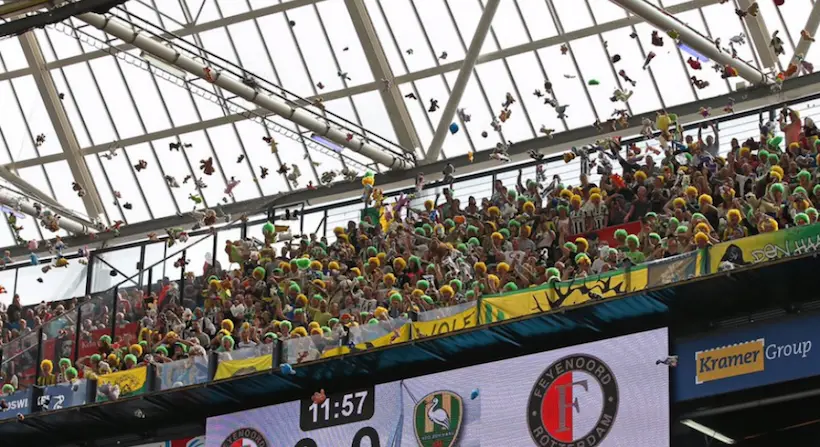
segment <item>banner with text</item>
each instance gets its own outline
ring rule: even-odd
[[[143,366],[127,370],[99,376],[97,382],[97,392],[96,401],[101,402],[134,396],[142,393],[146,391],[147,368]]]
[[[311,335],[304,337],[291,338],[283,342],[283,363],[296,364],[315,360],[335,355],[342,343],[341,335],[337,333],[329,333],[331,334]]]
[[[820,362],[815,356],[815,351],[820,349],[820,314],[758,324],[684,342],[678,344],[675,354],[679,357],[678,364],[674,371],[676,376],[675,399],[681,401],[725,393],[813,376],[820,375]]]
[[[359,352],[374,348],[384,347],[405,342],[410,340],[411,328],[411,323],[405,319],[393,319],[395,320],[380,322],[375,328],[368,325],[350,328],[349,336],[351,343],[347,346],[342,346],[332,349],[327,350],[322,353],[322,358],[327,358],[345,354]]]
[[[88,392],[86,379],[75,380],[71,383],[66,383],[45,387],[42,394],[38,400],[38,405],[41,411],[49,411],[84,405],[87,403]]]
[[[744,266],[817,251],[820,247],[820,222],[812,225],[791,228],[771,233],[766,233],[714,245],[709,251],[710,263],[710,272],[715,273]]]
[[[478,323],[478,311],[477,302],[469,302],[454,306],[443,308],[439,311],[432,311],[420,313],[418,321],[412,323],[414,338],[420,338],[445,334],[469,328],[475,327]]]
[[[703,258],[703,253],[700,250],[683,254],[650,262],[646,264],[648,277],[647,284],[648,288],[658,287],[691,279],[700,275]]]
[[[428,447],[533,446],[593,446],[668,447],[670,442],[669,427],[669,394],[656,392],[668,388],[669,368],[655,363],[668,355],[668,334],[665,328],[611,339],[352,390],[330,393],[322,398],[306,396],[301,400],[209,418],[207,422],[206,447],[267,446],[288,447],[357,447],[374,446],[389,447],[412,446]]]
[[[203,383],[208,382],[208,357],[192,357],[163,364],[157,364],[157,373],[160,389],[164,390],[174,388]]]
[[[481,323],[485,324],[549,311],[553,309],[581,304],[592,299],[604,299],[645,289],[647,285],[647,268],[643,265],[631,269],[629,272],[617,271],[575,280],[556,283],[536,288],[525,289],[512,293],[499,296],[483,298],[481,309]]]
[[[17,415],[27,415],[31,412],[32,404],[32,397],[31,388],[15,392],[10,395],[0,397],[0,403],[5,403],[5,405],[0,405],[0,420],[17,417]]]

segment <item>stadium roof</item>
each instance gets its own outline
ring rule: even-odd
[[[0,160],[2,176],[28,195],[48,196],[80,217],[97,217],[108,225],[120,219],[127,224],[150,221],[220,203],[252,200],[320,183],[323,172],[347,168],[357,173],[387,169],[360,154],[311,137],[311,132],[281,118],[268,116],[246,101],[171,66],[74,18],[26,34],[0,40]],[[281,87],[287,100],[322,98],[324,109],[308,107],[321,116],[330,111],[353,133],[365,135],[390,150],[412,152],[421,160],[425,157],[488,0],[468,0],[132,0],[110,12],[125,22],[153,32],[168,31],[163,37],[203,60],[238,66],[269,86]],[[675,46],[663,31],[664,47],[653,46],[651,34],[654,27],[608,0],[501,0],[459,105],[472,117],[467,123],[463,115],[451,119],[461,130],[445,139],[439,158],[448,159],[487,149],[502,141],[518,142],[543,136],[542,127],[560,133],[607,121],[623,103],[610,101],[614,88],[635,89],[627,108],[632,116],[735,92],[738,79],[726,80],[704,60],[702,70],[693,70],[686,61],[701,56],[688,46]],[[812,0],[792,0],[780,7],[761,1],[758,18],[742,20],[734,11],[734,2],[652,0],[708,39],[720,38],[724,47],[735,35],[762,36],[734,46],[739,57],[761,72],[785,69],[801,40],[800,33],[813,7]],[[564,120],[533,91],[544,92],[544,80],[551,81],[556,102],[569,105]],[[516,101],[500,133],[490,123],[500,112],[509,92]],[[784,41],[786,55],[774,56],[767,37],[776,30]],[[277,172],[282,165],[299,166],[298,185]],[[0,224],[0,246],[15,244],[10,227]],[[43,239],[36,225],[24,225],[23,239]],[[212,157],[214,174],[205,176],[199,164]],[[700,90],[689,81],[691,75],[710,84]],[[646,70],[641,68],[650,50],[658,54]],[[269,135],[279,144],[276,154],[262,138]],[[240,181],[230,197],[224,193],[232,179]],[[617,73],[621,69],[637,84],[633,88]],[[810,47],[806,59],[815,60],[820,46]],[[71,183],[79,183],[87,194],[80,198]],[[170,187],[165,176],[174,177],[181,187]],[[431,100],[437,100],[440,109],[430,112]],[[35,188],[21,186],[17,176]],[[195,187],[199,177],[207,187]],[[146,169],[134,168],[145,159]],[[198,206],[190,196],[202,197]]]

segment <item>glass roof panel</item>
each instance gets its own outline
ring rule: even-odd
[[[232,16],[249,11],[249,6],[246,1],[228,0],[216,0],[216,7],[223,17],[227,17]]]
[[[360,115],[362,126],[369,131],[375,133],[388,140],[393,141],[397,140],[396,136],[383,102],[379,92],[373,91],[353,96],[352,98]],[[336,107],[333,106],[329,108],[336,113]]]
[[[627,15],[625,11],[619,6],[608,0],[586,0],[590,7],[593,13],[593,19],[598,24],[602,24],[625,18]]]
[[[611,57],[620,56],[620,61],[612,64],[617,72],[623,70],[626,75],[635,82],[634,86],[619,75],[618,79],[623,90],[631,90],[633,93],[628,104],[633,114],[638,114],[658,110],[664,107],[653,77],[654,69],[640,70],[645,58],[645,54],[642,50],[638,40],[630,37],[631,27],[602,34],[603,40],[607,42]]]
[[[789,35],[793,42],[797,43],[801,38],[801,32],[804,28],[805,24],[805,20],[793,20],[790,18],[807,18],[810,13],[814,2],[810,0],[801,0],[794,2],[786,2],[778,8],[780,14],[783,18],[789,31]]]
[[[509,75],[509,71],[503,60],[499,60],[479,65],[476,69],[478,74],[477,81],[479,88],[483,90],[486,95],[489,108],[495,117],[499,117],[504,109],[503,105],[507,100],[508,93],[515,102],[509,108],[510,116],[503,125],[504,136],[507,140],[520,141],[535,137],[535,130],[528,115],[520,105],[520,97],[517,93],[517,86]],[[453,72],[447,75],[454,83],[457,73]],[[489,121],[482,124],[488,126]]]
[[[99,155],[86,155],[85,158],[91,176],[101,200],[108,223],[111,223],[118,220],[124,220],[122,212],[118,205],[114,204],[115,200],[111,184],[111,178],[117,173],[112,166],[102,165],[103,160],[108,164],[108,160],[101,159]]]
[[[278,154],[271,153],[269,146],[261,138],[266,135],[263,128],[255,122],[246,120],[236,123],[236,129],[240,139],[247,153],[247,158],[254,174],[247,176],[240,177],[243,182],[252,181],[260,187],[264,195],[270,195],[289,190],[289,186],[284,176],[276,173],[280,166]],[[262,179],[262,168],[266,168],[268,172]]]
[[[739,35],[741,33],[748,34],[743,22],[735,16],[727,20],[725,8],[718,4],[709,6],[701,9],[705,18],[705,22],[711,32],[712,38],[718,37],[724,42],[728,42],[731,37]],[[736,45],[735,48],[739,58],[751,64],[756,67],[760,66],[754,51],[752,42],[747,40],[746,45]]]
[[[402,58],[412,56],[406,53],[407,49],[413,49],[409,47],[402,48],[398,40],[391,37],[392,28],[389,28],[386,19],[386,14],[381,5],[379,0],[364,0],[375,31],[382,45],[383,50],[391,68],[395,76],[403,75],[407,73],[407,68],[406,61]],[[414,50],[412,55],[415,55],[415,50]]]
[[[658,47],[652,44],[652,32],[655,28],[645,23],[641,23],[635,26],[635,31],[645,54],[653,53],[657,55],[649,64],[646,70],[651,70],[662,96],[665,107],[670,107],[695,101],[696,97],[687,72],[683,69],[679,55],[669,42],[670,39],[664,39],[664,47]],[[715,79],[711,77],[712,71],[708,68],[697,73],[699,79],[715,83]],[[640,66],[636,65],[631,67],[619,67],[625,69],[627,76],[643,70],[643,62]],[[641,86],[636,85],[634,89],[650,87],[645,83]],[[622,32],[629,34],[625,28]]]
[[[270,54],[279,79],[268,79],[274,83],[298,95],[310,95],[313,90],[312,84],[308,76],[300,54],[290,33],[288,23],[282,14],[277,14],[263,17],[258,20],[266,46],[270,50]]]
[[[508,48],[530,42],[526,29],[521,19],[522,13],[515,0],[510,2],[501,2],[494,18],[493,35],[497,38],[501,48]]]
[[[16,39],[7,38],[7,39],[0,40],[0,72],[4,72],[27,68],[28,64],[18,40]]]
[[[543,125],[547,129],[565,130],[563,123],[552,110],[543,100],[547,97],[539,97],[535,94],[535,90],[539,90],[542,95],[544,93],[543,82],[548,74],[539,60],[539,54],[535,52],[526,53],[507,58],[514,81],[518,85],[522,95],[519,99],[520,103],[528,112],[539,136],[543,134],[539,131]]]
[[[54,198],[63,206],[69,209],[76,210],[82,210],[84,206],[82,200],[70,186],[73,181],[71,172],[67,161],[63,160],[43,165],[45,172],[44,180],[47,177],[53,184]],[[39,185],[28,176],[32,175],[36,178],[42,175],[42,170],[35,167],[21,169],[20,175],[40,187],[41,191],[50,192],[51,189],[46,182],[41,182],[46,185]]]
[[[89,62],[98,79],[104,79],[99,84],[102,95],[102,100],[113,106],[108,107],[116,133],[116,139],[109,136],[105,138],[94,138],[99,142],[116,140],[132,137],[143,134],[145,130],[139,124],[135,104],[131,101],[119,101],[123,98],[127,98],[131,95],[117,67],[118,61],[114,58],[101,58]],[[89,90],[70,82],[77,93]]]
[[[585,89],[578,72],[571,60],[569,52],[562,56],[560,46],[538,49],[539,58],[546,63],[547,76],[552,85],[556,100],[559,105],[567,105],[566,116],[567,127],[574,128],[588,126],[594,122],[596,118],[594,112],[586,95]],[[546,95],[542,81],[530,87],[534,89],[539,89]],[[553,108],[548,105],[547,114],[553,114],[557,119],[558,115]],[[578,49],[583,50],[583,45]]]
[[[420,3],[415,1],[415,10],[406,11],[393,11],[393,17],[399,17],[392,23],[401,22],[402,13],[409,14],[402,20],[415,23],[414,12],[417,11],[422,23],[424,32],[429,39],[435,52],[431,55],[428,45],[418,45],[428,48],[424,53],[424,61],[435,61],[439,64],[446,63],[452,60],[464,59],[465,51],[460,43],[458,31],[451,23],[449,4],[443,0],[434,0],[423,3],[424,7],[419,7]],[[477,2],[460,2],[456,14],[462,14],[465,7],[477,7]],[[442,57],[445,50],[447,53],[446,57]]]
[[[163,16],[163,17],[173,19],[182,24],[187,23],[184,13],[181,6],[181,2],[177,1],[165,2],[160,1],[154,3]],[[231,3],[242,3],[240,2],[228,2]],[[199,3],[202,4],[201,0]]]
[[[3,104],[3,120],[0,120],[0,126],[10,153],[10,158],[14,161],[36,158],[41,148],[47,153],[55,153],[60,152],[60,147],[55,133],[47,115],[35,84],[31,76],[25,76],[0,83],[0,104]],[[43,134],[47,138],[40,148],[35,147],[35,139],[38,134]]]
[[[219,12],[217,9],[215,0],[185,0],[182,3],[182,8],[188,10],[193,22],[196,23],[205,23],[219,19]]]
[[[788,65],[791,57],[794,52],[795,41],[787,31],[782,21],[777,14],[780,14],[779,8],[774,5],[774,2],[764,2],[759,2],[760,10],[759,14],[764,17],[768,29],[770,33],[778,32],[780,37],[784,42],[785,55],[779,55],[778,59],[784,68]],[[802,29],[805,24],[805,16],[794,16],[790,19],[795,22],[798,29],[797,34]],[[800,1],[795,3],[802,3]]]
[[[549,11],[547,2],[540,0],[516,0],[516,4],[520,9],[524,18],[528,30],[531,35],[533,40],[538,40],[556,36],[558,32],[553,21],[544,19],[549,17]]]
[[[559,31],[562,27],[565,34],[566,33],[593,26],[593,22],[592,17],[582,1],[568,2],[559,0],[551,2],[558,16],[552,18],[558,22]]]

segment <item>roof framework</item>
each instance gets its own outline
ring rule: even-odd
[[[435,172],[444,159],[462,164],[468,152],[477,153],[510,140],[515,153],[525,146],[563,150],[552,142],[571,142],[596,120],[605,121],[621,106],[638,115],[735,94],[740,102],[745,94],[706,65],[699,72],[686,65],[695,45],[675,46],[667,36],[663,47],[652,46],[650,23],[617,5],[634,6],[644,0],[513,0],[500,2],[472,65],[467,55],[489,0],[391,0],[389,9],[385,0],[134,0],[111,12],[121,20],[163,32],[157,34],[204,60],[216,58],[258,76],[269,88],[280,87],[295,105],[307,107],[321,97],[325,109],[311,108],[318,116],[346,121],[344,125],[391,149],[410,151],[424,161],[437,129],[453,120],[461,131],[444,136],[438,156],[434,150],[425,171]],[[172,222],[195,207],[245,208],[243,204],[261,204],[311,184],[318,185],[324,172],[346,168],[363,175],[365,169],[383,173],[387,168],[349,150],[338,151],[311,138],[310,131],[220,88],[160,64],[134,46],[74,19],[0,42],[0,99],[5,105],[0,125],[0,177],[39,201],[56,203],[83,225],[98,217],[106,225],[119,221],[142,228]],[[720,0],[651,0],[708,42],[745,33],[750,41],[735,48],[751,74],[786,67],[798,49],[813,61],[820,50],[800,38],[802,28],[815,28],[820,16],[812,0],[793,0],[778,8],[764,1],[757,19],[740,19],[733,13],[734,3],[720,4]],[[509,92],[516,101],[511,119],[496,133],[490,125]],[[789,55],[774,55],[765,38],[778,30]],[[448,101],[465,110],[471,119],[441,117]],[[627,105],[608,101],[615,88],[635,90]],[[303,176],[294,185],[279,168],[298,165]],[[37,240],[45,236],[37,225],[26,225],[20,237]],[[570,105],[566,117],[559,117],[543,98]],[[0,246],[15,243],[9,226],[0,226]],[[198,165],[212,157],[214,175],[204,175]],[[280,150],[273,154],[261,137],[274,137]],[[322,196],[316,191],[280,199],[286,201]],[[691,75],[710,82],[701,90],[688,81]],[[640,68],[650,50],[658,55],[645,71]],[[223,192],[233,179],[241,181],[231,197]],[[462,169],[458,173],[487,167],[486,159]],[[82,184],[86,193],[80,198],[71,188],[72,181]],[[555,129],[556,140],[546,141],[540,129]],[[633,87],[617,73],[620,69],[638,83]],[[429,112],[432,99],[439,101],[442,110]],[[179,151],[169,149],[170,143],[192,145]],[[460,101],[459,72],[466,68]],[[543,92],[545,79],[553,84],[553,93]],[[174,177],[182,187],[171,187],[165,177]],[[46,135],[45,144],[35,142],[38,134]],[[204,183],[182,182],[187,175]],[[144,159],[147,169],[134,169]],[[330,190],[349,191],[349,185]],[[532,95],[537,88],[545,97]]]

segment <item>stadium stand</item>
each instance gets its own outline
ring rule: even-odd
[[[334,355],[361,343],[396,343],[410,339],[410,327],[475,309],[480,298],[503,296],[500,310],[524,290],[544,290],[544,309],[575,305],[641,289],[649,284],[646,266],[665,260],[678,261],[675,281],[700,275],[707,251],[715,271],[746,265],[739,239],[768,238],[767,234],[780,230],[785,238],[802,238],[812,232],[817,219],[816,150],[817,129],[810,118],[802,122],[797,111],[784,108],[778,128],[766,123],[759,138],[733,139],[723,158],[716,137],[701,138],[701,129],[688,136],[668,117],[658,117],[659,127],[667,136],[657,146],[632,144],[622,156],[617,141],[601,141],[587,152],[571,152],[563,157],[567,163],[580,154],[579,184],[564,184],[559,177],[547,180],[539,167],[534,178],[525,179],[522,170],[509,187],[497,178],[487,197],[468,196],[463,206],[452,183],[434,188],[435,198],[423,199],[425,186],[420,180],[411,197],[402,193],[392,202],[366,176],[363,180],[363,206],[360,221],[350,220],[320,236],[315,233],[294,236],[288,227],[264,223],[242,240],[224,240],[224,262],[208,259],[198,272],[191,269],[184,251],[173,263],[184,275],[178,282],[166,278],[149,288],[121,287],[109,292],[117,298],[37,305],[23,309],[18,294],[3,315],[5,388],[7,395],[32,384],[51,385],[157,364],[161,372],[173,365],[200,364],[200,375],[162,385],[171,386],[208,380],[208,352],[217,351],[221,360],[239,360],[272,353],[272,343],[282,341],[289,352],[282,363],[295,364]],[[578,295],[561,290],[566,284],[594,283],[608,277],[611,284]],[[31,358],[38,325],[51,342],[41,350],[42,362]],[[635,278],[627,289],[622,283],[625,275]],[[589,182],[594,168],[601,184]],[[475,311],[466,326],[479,324]],[[165,242],[170,248],[179,241],[172,237]],[[433,335],[417,327],[414,335]],[[513,304],[506,318],[518,315]],[[773,134],[785,130],[787,141]],[[79,351],[70,346],[79,339]]]
[[[663,110],[633,117],[629,103],[636,82],[613,65],[622,59],[600,38],[617,86],[610,100],[616,112],[602,124],[588,88],[601,83],[583,74],[570,48],[559,41],[561,56],[570,54],[595,119],[596,136],[566,121],[568,104],[559,105],[549,79],[533,95],[557,113],[566,133],[585,131],[584,144],[569,145],[510,142],[501,130],[520,94],[507,93],[498,118],[490,106],[491,126],[501,141],[488,151],[468,150],[453,158],[441,154],[443,136],[457,134],[471,116],[449,100],[436,133],[424,160],[406,144],[413,136],[399,135],[405,148],[326,110],[319,81],[310,99],[300,97],[174,34],[115,2],[70,3],[52,16],[33,14],[6,26],[6,34],[18,34],[32,72],[54,122],[68,121],[43,55],[29,30],[34,22],[75,39],[188,90],[191,102],[209,100],[224,114],[262,125],[265,155],[276,161],[277,201],[259,183],[269,175],[267,166],[253,165],[237,130],[237,166],[247,162],[258,198],[268,213],[232,217],[224,208],[240,206],[234,194],[241,182],[225,169],[210,136],[197,171],[186,153],[200,150],[176,135],[167,152],[183,157],[188,170],[176,171],[195,192],[176,197],[180,182],[167,172],[148,139],[160,176],[147,195],[137,177],[150,163],[124,148],[125,170],[109,172],[101,160],[118,157],[118,142],[81,149],[69,126],[60,130],[63,162],[86,150],[95,157],[119,216],[104,208],[91,175],[72,164],[72,196],[93,218],[52,203],[4,166],[0,176],[22,191],[0,192],[0,202],[15,243],[2,256],[0,315],[0,426],[20,421],[20,439],[49,425],[26,417],[54,414],[68,408],[94,408],[87,417],[110,423],[104,409],[138,398],[164,410],[173,406],[161,394],[214,385],[213,396],[243,404],[218,386],[261,372],[310,394],[288,378],[300,374],[316,383],[336,377],[309,369],[328,361],[377,375],[380,362],[342,364],[342,360],[364,354],[387,356],[411,345],[481,331],[520,349],[520,340],[501,327],[534,317],[575,312],[581,320],[612,303],[646,297],[636,318],[669,312],[668,303],[647,293],[672,294],[675,287],[747,273],[767,262],[771,268],[813,254],[820,243],[820,135],[810,97],[778,97],[735,115],[733,97],[720,113],[700,105],[700,119],[685,124],[678,114]],[[759,85],[748,90],[758,101],[777,96],[790,76],[805,80],[813,69],[798,52],[785,73],[767,75],[658,7],[639,0],[612,0],[657,26],[682,23],[686,30],[667,30],[685,69],[700,70],[706,48],[729,92],[742,88],[727,79],[741,77]],[[107,178],[125,172],[133,176],[132,198],[142,195],[146,226],[155,219],[150,191],[166,190],[173,209],[161,215],[186,227],[157,225],[132,241],[115,244],[133,206]],[[317,206],[287,201],[287,195],[347,193],[355,198]],[[16,216],[30,213],[42,228],[62,237],[25,239]],[[376,180],[410,169],[415,186],[390,190]],[[79,247],[63,243],[68,234],[115,241],[112,246]],[[487,34],[498,0],[485,4],[476,36]],[[649,328],[665,334],[652,340],[659,352],[670,345],[666,318]],[[484,36],[474,49],[464,46],[464,74],[473,70]],[[677,355],[653,357],[655,370],[678,366]],[[698,358],[710,341],[682,343],[688,356]],[[456,173],[480,156],[492,169]],[[710,84],[693,76],[689,84],[694,98]],[[396,96],[391,74],[380,83],[383,96]],[[715,394],[702,388],[684,390],[693,401]],[[418,344],[419,350],[451,367],[446,356]],[[451,93],[459,99],[467,81],[460,75]],[[644,72],[657,55],[640,49]],[[34,150],[45,145],[46,135],[31,136]],[[341,86],[352,81],[336,60]],[[556,130],[530,124],[548,140]],[[757,17],[755,3],[735,15]],[[543,345],[556,349],[576,343],[569,339]],[[127,407],[135,419],[146,419],[141,407]],[[282,150],[271,132],[291,139]],[[365,8],[362,2],[345,1],[348,11]],[[650,43],[662,48],[664,38],[654,31]],[[294,121],[296,133],[272,120]],[[432,165],[444,167],[433,180],[427,171]],[[438,111],[438,101],[430,98],[429,114]],[[31,166],[47,163],[39,151]],[[775,32],[769,46],[784,45]],[[743,33],[730,46],[746,44]],[[628,123],[638,117],[640,132]],[[285,22],[292,36],[296,21]],[[618,327],[613,336],[632,331]],[[550,0],[550,16],[559,15]],[[682,50],[694,56],[684,63]]]

